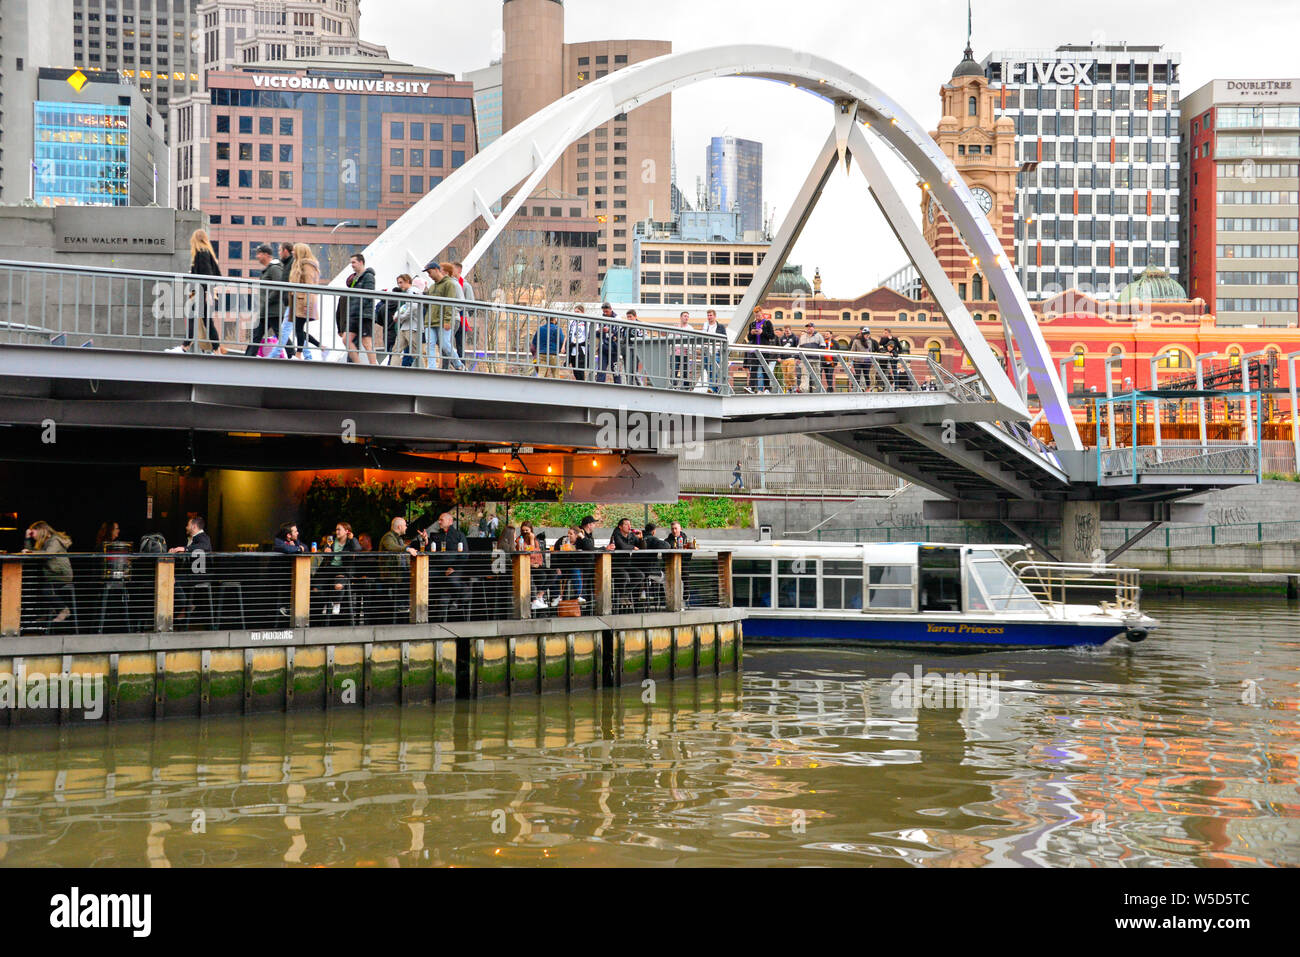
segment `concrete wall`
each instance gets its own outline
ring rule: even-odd
[[[0,208],[0,259],[108,268],[188,273],[190,264],[188,243],[190,234],[203,225],[199,211],[176,211],[174,252],[170,254],[148,253],[100,253],[88,252],[68,253],[55,251],[54,209],[14,206]],[[114,211],[125,222],[135,213],[131,207],[122,207]]]

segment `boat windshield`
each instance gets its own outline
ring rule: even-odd
[[[969,610],[1018,611],[1042,611],[1041,605],[1028,589],[994,550],[973,550],[968,553],[966,565],[966,591]]]

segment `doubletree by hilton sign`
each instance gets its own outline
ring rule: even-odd
[[[403,94],[418,95],[427,94],[432,84],[428,82],[375,79],[334,78],[287,75],[253,75],[254,88],[290,89],[383,94]]]

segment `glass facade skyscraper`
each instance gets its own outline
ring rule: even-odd
[[[326,277],[345,267],[350,253],[368,244],[418,200],[474,155],[476,142],[471,84],[409,68],[397,73],[393,61],[382,61],[388,70],[302,69],[290,72],[261,72],[256,68],[207,74],[208,100],[204,146],[209,179],[199,204],[208,215],[221,266],[235,276],[258,269],[253,255],[259,243],[308,242],[316,251]]]
[[[124,206],[130,203],[130,120],[128,106],[39,101],[35,104],[34,199],[39,205],[83,205]]]
[[[706,165],[707,173],[707,193],[711,209],[725,211],[738,210],[740,214],[740,227],[742,232],[760,232],[764,229],[763,212],[763,143],[728,136],[712,138],[707,149]]]

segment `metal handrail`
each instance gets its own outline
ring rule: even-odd
[[[275,282],[248,277],[211,277],[177,273],[0,261],[0,335],[41,335],[29,327],[40,327],[50,339],[61,333],[99,348],[159,351],[184,345],[195,350],[268,356],[305,355],[304,346],[315,345],[313,358],[495,373],[525,377],[559,377],[561,369],[573,378],[670,390],[730,392],[722,372],[728,347],[726,336],[672,326],[496,301],[450,299],[403,292]],[[556,319],[555,331],[541,332]]]
[[[1012,571],[1041,603],[1058,607],[1067,605],[1068,592],[1090,591],[1113,594],[1113,601],[1100,601],[1099,606],[1106,610],[1115,609],[1127,614],[1139,612],[1140,598],[1139,569],[1101,564],[1050,562],[1022,560],[1011,564]]]

